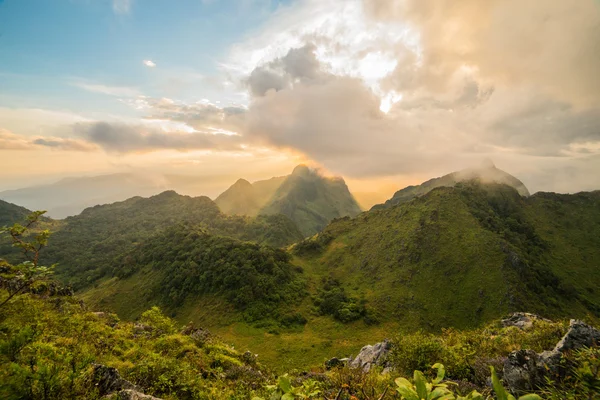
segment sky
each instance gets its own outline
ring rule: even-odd
[[[344,176],[352,191],[388,197],[399,188],[492,159],[498,167],[520,178],[533,191],[573,192],[600,189],[600,1],[594,0],[207,0],[0,0],[0,190],[51,182],[64,177],[126,172],[210,176],[221,181],[223,190],[241,176],[252,181],[287,174],[299,163],[314,165],[328,174]]]

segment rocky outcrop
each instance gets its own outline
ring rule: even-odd
[[[374,366],[388,367],[387,356],[391,348],[391,343],[387,340],[373,345],[364,346],[356,357],[348,364],[353,368],[362,368],[366,373]]]
[[[557,344],[553,350],[548,351],[538,354],[531,350],[521,350],[513,352],[510,354],[504,364],[504,382],[512,393],[517,394],[533,390],[544,383],[545,377],[550,377],[553,379],[561,378],[564,373],[561,367],[561,358],[565,352],[578,349],[585,347],[597,346],[600,342],[600,331],[578,320],[571,320],[569,330]]]
[[[515,312],[508,317],[501,320],[502,327],[508,327],[513,326],[518,328],[522,330],[526,330],[530,329],[533,325],[534,321],[541,321],[550,322],[550,321],[535,314],[522,312]]]
[[[161,399],[145,394],[135,385],[121,377],[117,369],[100,364],[95,364],[93,372],[93,380],[98,390],[100,396],[110,396],[111,399],[124,400],[161,400]]]

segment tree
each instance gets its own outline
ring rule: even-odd
[[[8,297],[0,303],[0,308],[8,303],[11,299],[17,295],[25,292],[32,287],[35,283],[46,280],[53,274],[54,265],[48,267],[39,265],[39,260],[40,252],[47,244],[51,232],[46,229],[29,235],[33,227],[38,223],[39,219],[46,211],[37,211],[30,214],[27,218],[25,225],[16,223],[11,227],[6,227],[0,228],[0,235],[4,234],[8,234],[12,241],[12,246],[19,249],[24,256],[26,260],[16,265],[12,265],[5,260],[0,259],[0,287],[8,291]]]

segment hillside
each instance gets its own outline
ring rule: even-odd
[[[412,200],[413,198],[421,196],[438,187],[450,187],[454,186],[458,183],[473,180],[477,180],[483,183],[491,183],[504,184],[515,188],[521,196],[529,196],[530,194],[528,190],[522,182],[513,176],[499,169],[490,161],[486,161],[476,168],[470,168],[448,174],[438,178],[431,179],[419,185],[413,186],[409,186],[396,192],[392,197],[383,204],[373,206],[373,209],[377,209],[389,207]]]
[[[413,201],[390,208],[366,213],[353,220],[337,220],[316,238],[296,246],[302,265],[308,264],[315,272],[338,279],[352,293],[364,295],[369,304],[383,315],[390,315],[408,325],[436,328],[447,326],[470,326],[496,317],[509,311],[526,309],[550,316],[571,314],[584,315],[589,312],[600,315],[600,296],[593,288],[600,283],[600,240],[595,232],[600,232],[600,192],[571,195],[538,194],[530,198],[522,198],[516,190],[505,185],[465,183],[452,188],[439,188]]]
[[[252,184],[244,179],[240,179],[233,185],[215,199],[215,203],[219,206],[220,210],[226,214],[233,215],[241,215],[256,216],[259,212],[268,202],[287,177],[275,177],[268,180],[257,181]]]
[[[269,244],[276,247],[287,245],[296,241],[302,237],[293,222],[283,216],[263,216],[255,218],[232,216],[227,216],[221,213],[215,203],[207,197],[197,197],[181,196],[171,190],[149,198],[135,197],[122,202],[88,208],[79,215],[60,221],[51,239],[52,245],[44,255],[43,261],[47,263],[58,263],[57,272],[61,279],[79,288],[89,285],[104,276],[111,276],[115,268],[115,258],[131,250],[149,238],[158,234],[168,227],[184,222],[194,227],[202,227],[215,234]]]
[[[0,227],[13,224],[14,222],[23,221],[29,215],[31,211],[23,207],[0,200]]]
[[[327,178],[322,176],[316,171],[302,165],[295,168],[293,172],[281,185],[273,195],[270,201],[258,213],[268,215],[281,214],[285,215],[295,222],[306,237],[321,231],[332,219],[347,216],[357,216],[361,211],[359,207],[342,178]]]
[[[305,282],[306,295],[293,302],[281,302],[253,323],[225,297],[203,292],[186,291],[178,304],[170,303],[163,295],[152,297],[149,288],[166,286],[161,270],[169,271],[168,280],[176,282],[198,274],[211,274],[199,256],[223,245],[216,242],[193,242],[168,236],[148,242],[148,255],[138,253],[131,262],[135,269],[131,275],[106,281],[84,293],[84,298],[94,305],[117,311],[128,318],[134,318],[155,299],[182,322],[191,320],[216,332],[227,340],[260,353],[266,360],[290,367],[322,360],[326,353],[351,354],[367,341],[386,337],[395,332],[422,329],[434,331],[447,327],[468,328],[477,326],[513,311],[528,310],[549,317],[600,315],[600,296],[595,289],[600,282],[600,198],[600,192],[561,195],[540,193],[525,199],[509,186],[469,182],[450,187],[441,187],[409,202],[386,209],[366,212],[353,219],[347,217],[334,220],[323,232],[294,246],[292,250],[295,277]],[[172,300],[180,292],[169,292]],[[157,263],[152,260],[177,260]]]
[[[329,178],[321,176],[318,172],[300,164],[289,176],[277,177],[252,183],[241,178],[214,201],[224,213],[231,215],[274,215],[281,214],[286,216],[296,223],[304,236],[309,236],[318,232],[326,226],[332,219],[344,216],[356,216],[361,212],[360,207],[348,189],[342,178]]]

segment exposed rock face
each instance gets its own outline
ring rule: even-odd
[[[117,369],[99,364],[94,364],[93,380],[98,388],[100,396],[127,389],[135,390],[138,389],[135,385],[121,377]]]
[[[379,366],[387,367],[387,356],[390,350],[391,346],[390,342],[387,340],[373,345],[368,345],[363,347],[358,355],[350,362],[350,366],[354,368],[362,368],[366,372],[370,370],[372,366],[376,365]]]
[[[553,351],[554,352],[564,352],[568,350],[577,349],[583,347],[589,347],[600,344],[600,331],[578,320],[571,320],[569,330],[565,336],[558,342]]]
[[[590,347],[600,344],[600,331],[578,320],[571,320],[569,330],[557,344],[553,350],[538,354],[531,350],[521,350],[513,352],[509,355],[504,365],[504,380],[510,391],[516,394],[533,390],[543,383],[546,376],[550,376],[553,378],[559,377],[564,373],[561,369],[560,363],[563,353],[570,350],[575,350],[584,347]]]
[[[550,322],[550,321],[539,316],[535,314],[528,313],[522,312],[515,312],[505,319],[501,321],[503,327],[514,326],[522,330],[526,330],[530,329],[533,325],[534,321],[539,320]]]

